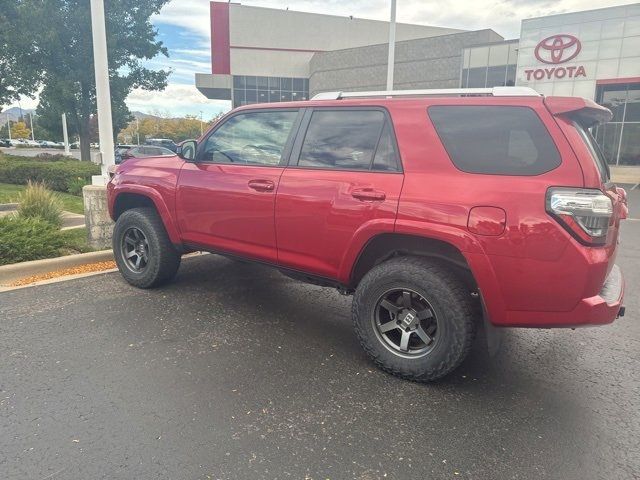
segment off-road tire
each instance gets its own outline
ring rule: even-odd
[[[420,382],[429,382],[443,377],[458,367],[468,354],[475,335],[476,320],[476,310],[469,289],[449,270],[443,265],[425,258],[406,256],[392,259],[378,265],[369,271],[360,282],[355,292],[352,307],[352,317],[356,333],[364,349],[378,367],[387,372],[402,378]],[[442,328],[441,335],[431,352],[420,358],[405,358],[389,350],[376,332],[372,318],[379,298],[388,290],[397,288],[411,289],[419,294],[430,303],[439,323],[438,329]]]
[[[132,285],[144,289],[156,287],[171,280],[176,274],[180,264],[181,256],[171,242],[161,219],[154,208],[135,208],[126,211],[119,216],[114,228],[112,242],[115,260],[119,270],[126,281]],[[145,268],[139,272],[132,271],[127,265],[123,256],[123,237],[130,228],[134,228],[140,230],[146,238],[148,245],[148,262]]]

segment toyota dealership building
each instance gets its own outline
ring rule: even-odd
[[[611,164],[640,166],[640,3],[601,9],[561,14],[522,20],[520,39],[505,39],[491,29],[468,31],[424,25],[397,24],[394,77],[394,89],[485,87],[503,85],[529,86],[545,95],[580,96],[593,99],[611,109],[614,115],[612,122],[600,127],[594,132]],[[263,102],[275,102],[304,99],[324,91],[384,90],[386,81],[388,22],[246,6],[235,3],[211,2],[211,73],[196,74],[196,87],[208,98],[230,100],[234,106]]]

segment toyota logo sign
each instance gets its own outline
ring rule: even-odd
[[[574,36],[567,34],[556,34],[548,37],[539,42],[536,47],[534,53],[536,58],[541,62],[549,64],[556,64],[568,62],[577,56],[581,50],[581,42]]]

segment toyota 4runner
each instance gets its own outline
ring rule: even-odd
[[[114,221],[113,247],[118,268],[129,284],[148,289],[174,278],[184,252],[201,250],[267,263],[296,278],[354,294],[351,318],[363,347],[379,367],[398,376],[419,381],[435,380],[454,370],[466,356],[478,327],[571,327],[606,324],[623,314],[623,279],[615,261],[620,220],[627,216],[626,193],[611,183],[607,163],[588,129],[611,119],[611,111],[583,98],[541,96],[527,87],[482,89],[319,94],[311,101],[244,106],[231,111],[197,141],[183,141],[177,156],[134,159],[118,166],[108,185],[109,212]]]

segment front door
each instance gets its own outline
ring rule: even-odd
[[[179,177],[176,202],[177,216],[182,235],[186,243],[217,251],[225,252],[271,262],[277,261],[274,219],[275,197],[292,131],[299,111],[288,109],[241,111],[227,119],[210,133],[198,146],[195,162],[185,162]]]
[[[284,266],[345,282],[348,274],[347,269],[354,249],[359,250],[369,238],[381,233],[393,232],[399,199],[403,181],[397,148],[389,116],[382,108],[316,108],[306,114],[293,149],[290,165],[282,174],[276,200],[276,227],[279,263]]]

